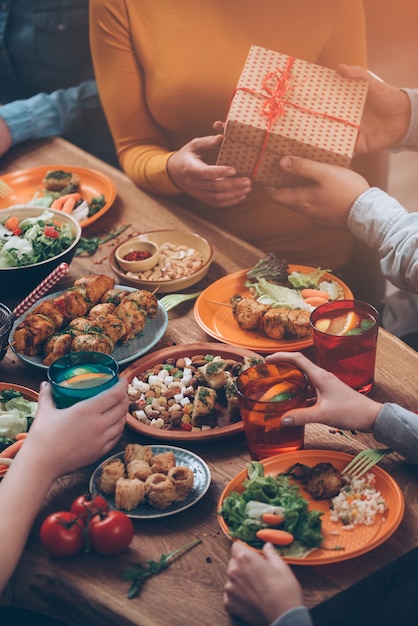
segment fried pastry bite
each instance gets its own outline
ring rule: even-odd
[[[115,494],[115,504],[117,508],[129,511],[134,509],[145,500],[145,483],[136,478],[131,479],[129,478],[119,478],[116,483]]]
[[[55,360],[69,353],[70,352],[73,339],[73,336],[69,333],[63,332],[52,335],[49,339],[47,339],[44,345],[43,350],[45,357],[42,361],[44,365],[48,366],[52,364]]]
[[[176,490],[172,481],[165,474],[159,473],[154,473],[145,482],[145,492],[148,503],[155,508],[159,509],[163,509],[167,508],[173,504],[177,497]]]
[[[170,469],[168,473],[168,477],[172,482],[174,486],[176,493],[176,500],[182,501],[186,499],[193,487],[194,483],[194,476],[193,472],[189,467],[183,466],[178,466]]]
[[[115,279],[106,275],[98,274],[89,274],[81,277],[74,282],[74,287],[83,287],[86,292],[86,300],[90,303],[90,307],[98,303],[106,292],[114,287]]]
[[[110,338],[104,334],[84,333],[86,334],[79,334],[75,337],[73,339],[71,346],[71,351],[75,352],[88,351],[86,352],[94,351],[110,355],[113,351],[114,345]]]
[[[129,478],[136,478],[144,482],[152,473],[151,467],[145,460],[139,459],[134,459],[128,463],[126,468],[127,472]]]
[[[123,462],[119,459],[114,460],[110,461],[103,466],[101,474],[98,480],[98,486],[99,490],[106,494],[111,495],[115,493],[116,486],[116,482],[121,478],[125,478],[125,466]]]
[[[193,426],[200,427],[203,425],[207,425],[214,426],[216,421],[216,401],[217,399],[216,390],[203,386],[198,386],[195,393],[191,415],[191,422]]]
[[[151,464],[151,469],[152,473],[158,473],[167,474],[171,468],[175,467],[176,463],[175,457],[173,451],[169,451],[155,455]]]
[[[153,458],[153,451],[149,446],[145,446],[140,444],[127,444],[125,448],[124,455],[124,462],[127,466],[132,460],[142,460],[151,465]]]
[[[223,388],[227,382],[228,378],[228,370],[227,372],[228,364],[222,359],[213,359],[213,360],[198,368],[203,380],[209,387],[213,389],[218,390]]]
[[[124,301],[127,300],[134,302],[139,309],[143,309],[145,312],[147,317],[154,318],[157,312],[158,308],[158,301],[156,295],[146,290],[137,290],[132,292],[128,292],[123,299]]]
[[[69,171],[59,170],[50,170],[46,172],[46,173],[42,183],[45,189],[52,191],[62,191],[66,188],[71,185],[76,192],[79,188],[80,181],[79,176]]]

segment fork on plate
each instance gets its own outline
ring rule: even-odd
[[[162,297],[159,301],[165,310],[167,311],[186,301],[195,299],[202,293],[201,291],[189,294],[169,294]]]
[[[3,180],[0,177],[0,197],[6,197],[14,192],[14,189]]]
[[[381,460],[385,456],[393,452],[392,448],[381,448],[377,449],[366,449],[357,454],[347,466],[343,469],[341,473],[351,478],[359,478],[364,475],[367,471]]]

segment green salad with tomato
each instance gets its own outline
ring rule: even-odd
[[[54,257],[65,251],[75,240],[74,231],[70,223],[56,223],[52,211],[45,210],[38,217],[26,218],[20,221],[11,214],[0,223],[0,268],[7,268],[20,267],[39,263]]]

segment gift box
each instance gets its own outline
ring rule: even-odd
[[[224,131],[224,138],[216,164],[234,166],[239,176],[248,176],[253,180],[267,185],[280,186],[297,183],[295,177],[281,170],[279,162],[282,155],[289,154],[348,167],[352,158],[367,93],[367,82],[361,79],[346,79],[334,70],[257,46],[251,46],[244,68],[232,97]]]

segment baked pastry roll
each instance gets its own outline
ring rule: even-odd
[[[196,390],[193,405],[191,416],[191,422],[193,426],[200,427],[203,425],[207,425],[214,426],[216,421],[216,415],[215,408],[217,397],[216,390],[202,386],[198,386]]]
[[[167,475],[171,468],[175,467],[176,463],[175,457],[173,451],[166,451],[168,452],[161,453],[154,456],[151,465],[151,471],[154,473],[161,473]]]
[[[125,464],[127,465],[133,460],[143,460],[149,464],[151,464],[153,458],[153,454],[152,450],[149,446],[145,446],[138,444],[127,444],[125,448],[124,459]]]
[[[119,459],[114,459],[116,460],[111,461],[103,466],[101,475],[98,480],[98,486],[99,490],[106,494],[113,495],[115,492],[116,484],[117,480],[125,476],[125,467],[123,462]]]
[[[163,509],[167,508],[175,501],[177,496],[175,488],[172,481],[165,474],[159,473],[154,473],[145,482],[145,492],[148,503],[152,506],[158,509]]]
[[[128,478],[136,478],[144,482],[152,473],[151,467],[145,460],[139,459],[134,459],[127,464],[127,470]]]
[[[168,474],[168,478],[170,479],[174,486],[176,493],[176,500],[185,500],[189,494],[193,487],[194,481],[194,476],[193,472],[189,467],[183,466],[176,466],[178,467],[171,468]]]
[[[136,478],[132,479],[126,478],[119,478],[116,483],[115,496],[115,505],[120,509],[130,511],[136,508],[145,498],[145,483]]]

